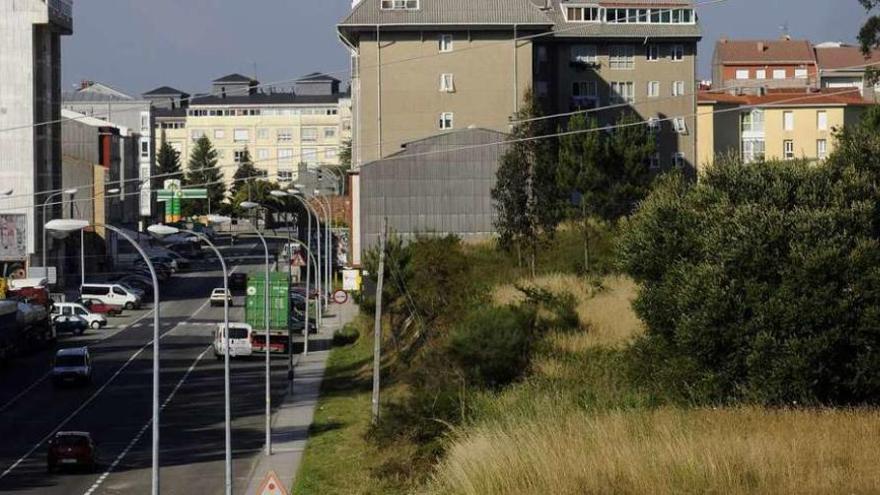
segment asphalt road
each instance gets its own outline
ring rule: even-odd
[[[149,493],[151,480],[152,318],[150,307],[112,320],[109,328],[76,337],[62,337],[57,347],[88,345],[94,359],[93,385],[83,388],[55,389],[47,376],[53,351],[46,351],[18,360],[0,372],[0,492],[39,494],[116,494]],[[207,270],[178,275],[163,287],[161,311],[161,438],[160,449],[162,494],[223,493],[224,482],[224,421],[223,362],[216,360],[210,348],[212,328],[223,318],[223,308],[207,305],[207,297],[213,287],[223,287],[218,265],[212,264]],[[264,360],[256,358],[232,361],[233,474],[236,493],[242,493],[264,441]],[[98,444],[100,465],[97,472],[46,472],[46,440],[57,430],[90,431]],[[272,361],[272,405],[279,403],[287,387],[287,360],[279,358]],[[243,297],[237,296],[229,314],[232,321],[244,321]],[[253,272],[261,270],[263,265],[230,263],[240,271]],[[242,254],[241,248],[226,253]]]

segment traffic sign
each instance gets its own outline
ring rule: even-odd
[[[289,495],[284,485],[279,481],[277,474],[273,471],[271,469],[255,494],[260,495]]]
[[[333,293],[333,301],[337,304],[345,304],[348,300],[348,295],[346,291],[342,290],[338,290]]]

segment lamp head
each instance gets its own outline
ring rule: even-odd
[[[152,225],[147,228],[148,232],[159,237],[163,237],[177,234],[181,231],[178,228],[162,224],[158,224],[156,225]]]
[[[118,194],[122,191],[118,188],[114,188],[107,190],[107,192],[105,193],[112,195]]]
[[[257,203],[249,201],[247,201],[240,203],[240,207],[247,210],[251,210],[259,207],[261,206]]]
[[[51,233],[54,238],[62,239],[74,232],[80,231],[86,228],[90,225],[90,222],[84,220],[72,219],[56,219],[45,224],[44,228]]]
[[[207,218],[208,222],[217,225],[225,225],[231,223],[232,219],[230,217],[218,215],[208,215]]]
[[[285,197],[289,196],[289,193],[285,191],[279,190],[274,190],[270,192],[270,195],[274,197]]]
[[[63,191],[64,194],[73,196],[74,195],[78,192],[78,189],[76,188],[71,188]]]

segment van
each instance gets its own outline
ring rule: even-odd
[[[92,378],[92,363],[88,349],[85,346],[80,348],[74,348],[62,349],[57,351],[51,372],[52,380],[55,385],[61,385],[69,382],[76,383],[90,383]]]
[[[96,299],[107,305],[120,306],[128,310],[135,308],[139,308],[141,304],[141,299],[135,294],[118,284],[83,284],[81,287],[81,299]]]
[[[229,337],[230,358],[250,356],[254,353],[251,340],[254,333],[253,329],[250,325],[243,323],[229,323]],[[225,348],[226,344],[225,335],[225,328],[223,324],[220,324],[215,332],[214,339],[214,355],[218,360],[222,359],[225,354]]]
[[[106,326],[107,322],[106,318],[100,314],[92,312],[83,305],[78,303],[55,303],[52,310],[52,316],[78,316],[86,320],[86,321],[92,329],[99,329]]]

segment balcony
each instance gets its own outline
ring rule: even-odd
[[[61,28],[63,34],[72,34],[73,24],[73,0],[47,0],[47,2],[49,13],[49,22]]]

